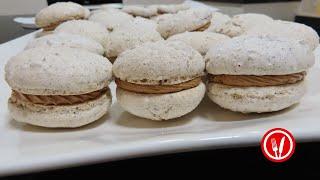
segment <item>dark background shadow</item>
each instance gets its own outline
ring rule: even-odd
[[[320,150],[320,143],[298,143],[295,153],[289,161],[279,164],[270,162],[263,157],[260,147],[212,150],[200,151],[185,153],[164,155],[158,156],[132,159],[106,163],[102,163],[91,165],[58,170],[41,172],[9,177],[4,178],[14,180],[21,179],[26,180],[70,178],[107,179],[113,178],[120,179],[129,177],[134,179],[149,178],[153,177],[162,178],[168,178],[177,175],[180,179],[186,177],[197,177],[194,179],[215,179],[237,177],[234,179],[250,178],[259,179],[289,177],[320,177],[318,165],[320,158],[318,154]]]

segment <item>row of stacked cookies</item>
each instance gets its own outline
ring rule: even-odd
[[[207,9],[190,9],[187,4],[175,5],[163,5],[143,7],[135,6],[126,6],[121,10],[107,7],[94,11],[89,15],[87,10],[79,5],[72,3],[57,3],[46,8],[39,12],[36,19],[37,25],[45,30],[42,34],[55,33],[53,37],[47,37],[41,40],[43,44],[53,38],[55,43],[59,39],[65,39],[66,37],[56,37],[56,35],[65,33],[79,35],[94,39],[102,45],[104,49],[104,54],[109,60],[114,61],[119,54],[125,50],[129,49],[147,42],[154,42],[172,37],[174,39],[182,39],[185,41],[193,41],[188,44],[197,44],[200,46],[199,42],[210,43],[215,43],[217,39],[225,38],[221,34],[231,37],[246,35],[268,35],[292,38],[299,40],[303,39],[314,49],[318,43],[318,34],[311,28],[302,24],[291,22],[275,20],[265,15],[259,14],[242,14],[232,17],[216,12],[212,12]],[[185,32],[188,34],[171,37]],[[87,20],[71,20],[73,19],[89,19]],[[202,54],[207,53],[202,50]],[[156,8],[157,11],[151,10]]]
[[[312,29],[304,25],[290,22],[276,21],[267,16],[258,14],[243,14],[232,17],[202,8],[192,9],[185,5],[167,5],[146,7],[128,6],[122,10],[106,8],[89,13],[84,7],[73,3],[56,3],[40,11],[37,16],[37,24],[47,31],[53,31],[44,36],[31,41],[23,52],[12,58],[6,65],[6,79],[12,90],[12,95],[9,100],[9,108],[12,116],[15,120],[45,127],[78,127],[97,120],[107,112],[111,104],[111,97],[108,85],[114,74],[117,87],[117,100],[125,110],[137,116],[154,120],[166,120],[183,116],[196,108],[204,97],[207,88],[209,97],[223,108],[246,113],[253,112],[269,112],[281,110],[299,102],[306,90],[304,80],[307,71],[314,63],[313,50],[318,43],[319,37]],[[272,27],[278,27],[277,33],[270,34],[263,28],[277,29]],[[149,9],[155,9],[156,14],[149,13]],[[206,72],[208,82],[203,82]],[[113,68],[109,61],[114,62]]]
[[[49,37],[39,38],[43,45],[52,39],[50,38],[55,38],[54,42],[57,42],[57,39],[64,39],[64,37],[57,37],[57,34],[64,34],[62,33],[81,35],[95,40],[103,46],[104,50],[104,54],[109,60],[113,62],[119,54],[126,50],[142,44],[146,42],[154,42],[162,40],[170,35],[188,31],[196,31],[210,24],[211,12],[207,9],[188,9],[188,5],[166,5],[152,6],[152,10],[157,6],[155,13],[151,14],[148,7],[126,6],[121,10],[112,8],[104,8],[94,11],[88,16],[87,11],[83,9],[77,13],[65,13],[66,11],[70,12],[71,7],[67,6],[80,6],[73,3],[57,3],[44,9],[37,14],[36,19],[36,24],[44,30],[39,34],[42,35],[55,34]],[[174,21],[176,20],[179,22],[173,22],[173,24],[177,24],[177,29],[173,32],[168,33],[172,27],[172,22],[170,21],[164,21],[163,26],[160,25],[161,20],[156,17],[163,19],[164,14],[166,16],[174,15],[175,16],[166,18]],[[185,19],[190,21],[188,23],[184,23]],[[177,13],[175,14],[167,14],[169,13]],[[144,18],[146,17],[151,19]]]

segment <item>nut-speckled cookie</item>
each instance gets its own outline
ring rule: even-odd
[[[157,19],[158,26],[157,29],[164,38],[167,38],[175,34],[182,33],[188,31],[196,31],[202,29],[202,28],[207,26],[210,24],[211,16],[211,12],[209,9],[203,8],[199,8],[195,9],[191,9],[182,11],[180,11],[176,14],[166,14],[158,18]]]
[[[51,5],[43,9],[36,15],[35,20],[37,26],[46,30],[52,30],[57,26],[63,22],[70,20],[81,19],[87,19],[90,13],[88,9],[78,4],[71,2],[59,2]]]
[[[119,10],[115,9],[109,9],[105,10],[99,10],[91,14],[91,15],[89,18],[89,20],[103,24],[108,30],[109,31],[114,31],[112,30],[118,27],[122,24],[127,23],[133,20],[134,18],[130,15]]]
[[[183,3],[181,4],[172,4],[158,5],[157,7],[159,15],[160,14],[161,14],[172,13],[170,14],[176,13],[180,11],[190,9],[190,5]]]
[[[209,50],[206,56],[207,63],[206,68],[209,75],[208,94],[212,101],[224,108],[245,113],[257,112],[257,113],[277,111],[287,108],[294,104],[298,103],[306,91],[306,84],[304,80],[307,71],[314,63],[314,56],[307,44],[286,38],[271,36],[241,36],[222,42],[219,46],[215,46]]]
[[[109,82],[112,76],[112,65],[107,59],[99,55],[84,50],[62,47],[64,48],[33,48],[22,52],[10,59],[6,65],[5,70],[5,78],[12,90],[12,94],[9,100],[8,105],[12,118],[18,121],[45,127],[60,127],[67,128],[83,126],[96,120],[103,116],[107,111],[111,103],[111,96],[108,87]]]
[[[246,14],[242,14],[236,15],[233,17],[232,17],[230,21],[221,26],[215,30],[216,32],[220,33],[233,37],[241,35],[250,29],[256,26],[263,26],[264,24],[272,22],[274,20],[269,16],[262,14],[248,13]]]
[[[114,59],[121,53],[128,49],[130,49],[147,42],[153,42],[158,41],[163,39],[160,34],[156,31],[156,23],[150,20],[138,17],[132,21],[125,24],[123,24],[117,28],[112,32],[109,34],[108,39],[105,43],[104,46],[106,49],[106,55],[110,60]]]
[[[107,30],[102,24],[86,20],[71,20],[73,21],[68,21],[61,24],[55,29],[54,33],[64,33],[75,34],[87,37],[92,39],[100,43],[100,44],[104,44],[106,40],[108,35],[108,31]]]
[[[190,112],[196,108],[203,98],[205,91],[205,86],[200,77],[204,74],[205,63],[201,55],[189,46],[180,41],[159,41],[152,43],[146,43],[131,50],[128,50],[121,54],[115,62],[113,68],[113,72],[116,78],[117,88],[117,99],[119,103],[125,110],[134,115],[153,120],[168,120],[182,116]],[[131,86],[123,86],[122,84],[128,84]],[[146,90],[143,93],[142,89]]]
[[[131,5],[127,5],[122,8],[122,12],[123,11],[134,16],[139,16],[147,18],[149,18],[158,14],[158,10],[156,6],[145,6]]]
[[[221,34],[210,32],[184,32],[186,33],[177,34],[172,36],[167,39],[170,41],[181,41],[189,45],[199,52],[200,54],[205,55],[209,49],[211,47],[218,44],[223,41],[226,40],[230,39],[228,36]]]
[[[213,12],[212,14],[211,23],[210,21],[210,26],[204,31],[214,32],[216,33],[220,31],[222,27],[230,21],[231,21],[231,17],[225,14],[218,12]]]
[[[104,50],[103,46],[99,43],[91,39],[84,36],[77,35],[71,34],[61,33],[59,34],[52,34],[37,38],[30,41],[25,48],[25,49],[29,49],[39,47],[47,48],[54,47],[65,47],[81,49],[89,51],[97,54],[102,55],[104,54]]]

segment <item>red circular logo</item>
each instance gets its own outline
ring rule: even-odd
[[[260,143],[261,148],[264,155],[267,159],[273,162],[277,162],[278,163],[286,161],[292,156],[295,150],[295,146],[296,146],[294,137],[293,136],[288,130],[281,128],[275,128],[266,132],[263,137]]]

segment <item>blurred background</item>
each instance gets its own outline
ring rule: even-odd
[[[231,15],[248,12],[264,13],[276,19],[290,20],[294,20],[295,16],[297,15],[313,17],[318,17],[320,14],[320,0],[303,0],[302,2],[298,0],[197,0],[208,5],[213,6],[219,8],[221,12]],[[16,0],[0,0],[0,15],[19,15],[34,14],[44,7],[50,4],[60,1],[69,1],[67,0],[30,0],[26,1]],[[123,3],[127,4],[144,3],[161,3],[174,2],[178,3],[184,0],[117,0],[68,0],[85,5],[94,5],[110,3]]]
[[[217,7],[224,13],[231,15],[248,12],[254,12],[263,13],[273,17],[277,19],[292,20],[294,19],[294,16],[299,6],[301,1],[293,0],[209,0],[203,1],[199,0],[199,1],[208,5]],[[66,1],[64,0],[30,0],[26,1],[16,0],[0,0],[0,15],[19,15],[34,14],[44,7],[55,2],[60,1]],[[122,0],[70,0],[84,5],[93,5],[111,3],[122,3]],[[178,3],[183,0],[123,0],[124,4],[147,3],[161,3],[174,2]],[[319,8],[312,8],[317,1],[311,0],[305,0],[303,4],[308,4],[303,8],[304,10],[311,9],[319,11]],[[314,3],[307,3],[312,2]]]
[[[277,174],[277,177],[283,173],[287,173],[295,174],[301,172],[301,165],[304,167],[302,172],[310,174],[319,174],[318,165],[312,166],[312,162],[318,163],[320,159],[318,155],[320,146],[317,142],[313,144],[300,144],[296,154],[290,165],[286,164],[281,165],[267,164],[266,160],[262,158],[259,147],[227,150],[221,150],[175,155],[171,155],[127,161],[122,161],[109,164],[96,165],[87,167],[62,170],[54,172],[57,176],[61,175],[71,177],[78,174],[80,176],[87,172],[91,179],[93,174],[104,174],[108,175],[107,170],[111,171],[118,170],[120,173],[116,175],[127,174],[125,172],[133,167],[139,174],[141,169],[156,170],[163,169],[162,164],[166,163],[165,170],[173,170],[182,165],[192,172],[196,167],[189,163],[194,160],[201,167],[207,167],[208,171],[205,170],[201,172],[213,173],[211,171],[219,171],[224,169],[229,174],[233,174],[237,175],[242,173],[255,175],[255,172],[262,176],[270,175],[270,169],[272,169],[273,175]],[[216,8],[221,12],[231,16],[236,14],[245,13],[260,13],[265,14],[277,19],[299,22],[311,26],[320,34],[320,0],[197,0],[197,1]],[[87,0],[0,0],[0,45],[28,33],[35,31],[35,29],[22,27],[15,19],[23,17],[25,21],[31,19],[31,23],[35,23],[32,19],[36,13],[43,8],[55,2],[68,1],[72,1],[87,6],[91,9],[95,9],[99,4],[118,3],[118,5],[144,3],[152,4],[167,3],[180,3],[185,0]],[[207,166],[206,164],[218,161],[219,170],[214,166]],[[35,176],[43,179],[43,177],[48,177],[48,173],[41,173]],[[250,171],[242,171],[243,162],[247,162],[246,166]],[[33,179],[33,174],[22,179]],[[263,172],[256,170],[260,168]],[[189,171],[184,169],[183,173]],[[233,173],[229,173],[231,168]],[[162,173],[155,172],[159,175]],[[177,161],[169,161],[173,159]]]
[[[260,13],[265,14],[277,19],[300,22],[313,27],[319,34],[320,30],[320,0],[197,0],[197,1],[216,8],[221,12],[232,16],[232,15],[251,12],[252,13]],[[0,23],[2,24],[6,21],[8,21],[8,16],[12,17],[23,16],[34,16],[40,9],[58,1],[73,1],[88,6],[91,10],[98,6],[96,5],[110,3],[137,4],[137,3],[144,4],[174,3],[180,3],[185,0],[30,0],[26,1],[18,0],[0,0]]]

